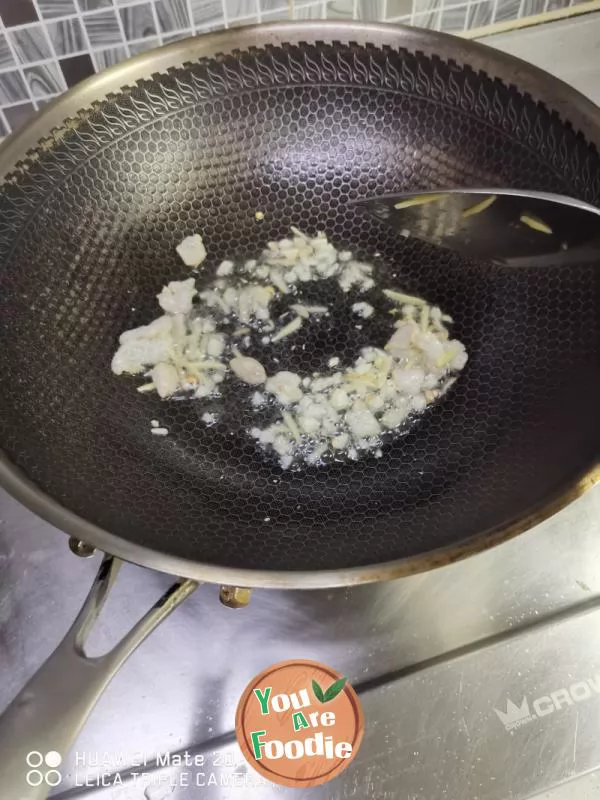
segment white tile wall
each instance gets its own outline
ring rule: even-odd
[[[452,32],[456,32],[576,4],[582,0],[0,0],[0,136],[18,127],[37,109],[52,97],[93,73],[143,51],[184,37],[214,29],[284,19],[336,19],[385,20]]]

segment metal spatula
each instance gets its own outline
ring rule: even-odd
[[[385,196],[356,202],[369,213],[393,226],[405,237],[413,236],[439,246],[459,252],[466,256],[512,266],[540,266],[579,263],[592,260],[600,263],[600,210],[584,202],[560,195],[530,191],[485,188],[464,190],[457,189]]]

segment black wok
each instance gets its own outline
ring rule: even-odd
[[[569,195],[600,206],[600,112],[576,92],[542,72],[490,49],[448,36],[393,27],[318,23],[297,26],[284,24],[217,34],[162,48],[92,79],[57,101],[0,151],[0,172],[6,177],[0,198],[0,366],[0,441],[4,452],[0,482],[39,514],[82,540],[123,558],[183,576],[245,586],[324,586],[393,577],[448,562],[519,532],[570,500],[598,478],[600,383],[600,268],[590,263],[540,271],[485,265],[417,241],[405,240],[349,202],[368,196],[460,186],[517,187]],[[365,258],[381,252],[381,269],[396,275],[394,284],[437,303],[455,318],[454,334],[465,343],[471,359],[456,386],[403,437],[386,447],[382,458],[286,473],[258,450],[246,432],[252,421],[240,402],[223,410],[223,424],[207,429],[201,422],[202,404],[164,401],[136,392],[133,381],[112,376],[109,363],[120,333],[156,316],[155,295],[166,281],[188,277],[174,247],[186,235],[201,231],[208,251],[207,276],[223,257],[257,253],[268,240],[285,235],[292,224],[312,233],[322,228],[337,246],[349,247]],[[323,335],[308,331],[302,358],[290,353],[279,367],[310,371],[318,359],[355,352],[362,341],[348,335],[342,306]],[[149,435],[149,419],[158,417],[171,433],[162,439]]]

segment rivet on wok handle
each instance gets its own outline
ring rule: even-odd
[[[232,586],[221,586],[219,598],[222,604],[232,609],[243,608],[249,604],[251,597],[252,589],[248,588]]]
[[[88,558],[94,555],[95,551],[95,547],[84,542],[73,536],[69,538],[69,547],[72,553],[81,558]]]

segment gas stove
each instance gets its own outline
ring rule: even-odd
[[[561,512],[522,536],[461,563],[394,582],[327,591],[255,591],[249,607],[235,612],[219,604],[217,587],[204,585],[133,654],[101,700],[66,760],[63,779],[51,796],[61,800],[213,800],[298,798],[298,790],[271,786],[246,765],[233,735],[236,704],[249,679],[273,663],[292,658],[316,659],[344,673],[361,696],[366,723],[365,739],[349,769],[329,784],[301,792],[302,800],[517,800],[534,797],[549,800],[587,800],[600,794],[600,486]],[[67,538],[0,492],[0,709],[6,705],[52,650],[71,624],[91,583],[100,555],[83,561],[68,551]],[[572,23],[562,23],[492,40],[493,44],[564,75],[574,83],[589,80],[591,59],[584,46],[599,39],[600,14]],[[90,652],[106,651],[172,583],[169,577],[126,564],[90,641]]]
[[[131,658],[101,700],[66,762],[66,773],[55,797],[107,800],[171,800],[296,797],[296,790],[268,785],[245,764],[232,733],[236,703],[249,680],[268,665],[293,657],[317,659],[343,672],[361,694],[366,723],[365,739],[351,768],[330,784],[303,792],[302,798],[404,800],[499,800],[537,796],[579,798],[597,796],[600,779],[588,774],[600,765],[600,493],[599,486],[566,509],[529,532],[493,550],[436,571],[389,583],[327,591],[256,591],[249,606],[237,612],[219,605],[217,587],[203,585]],[[0,706],[4,706],[64,634],[91,582],[99,557],[81,561],[70,553],[64,535],[40,521],[7,496],[0,495]],[[104,650],[168,587],[169,577],[126,564],[90,644],[92,653]]]

